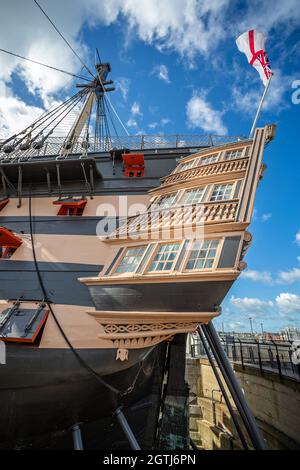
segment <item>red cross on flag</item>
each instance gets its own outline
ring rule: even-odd
[[[245,54],[249,63],[255,67],[259,74],[261,79],[266,87],[272,75],[272,71],[266,54],[265,47],[265,35],[261,32],[257,30],[251,30],[242,34],[236,39],[236,43],[239,50]]]

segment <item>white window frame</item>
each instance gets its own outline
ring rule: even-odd
[[[206,202],[212,203],[219,202],[224,202],[232,200],[234,195],[237,184],[240,180],[236,180],[234,181],[230,181],[219,183],[217,183],[213,184],[208,194]],[[229,185],[231,184],[233,185],[231,191],[230,198],[226,199],[219,199],[211,200],[212,194],[213,196],[214,188],[217,186],[222,186]]]
[[[195,167],[195,163],[198,159],[199,158],[195,158],[186,162],[179,162],[176,167],[173,171],[172,174],[178,173],[182,171],[186,171],[190,169]],[[185,165],[189,164],[190,162],[191,164],[192,165],[188,168],[184,169],[181,168]]]
[[[181,252],[183,248],[184,242],[186,240],[180,240],[176,241],[177,240],[170,242],[171,241],[161,243],[157,243],[154,249],[141,274],[153,275],[160,274],[173,273],[175,270],[176,265]],[[159,270],[161,271],[155,270],[151,271],[149,270],[151,265],[154,261],[154,258],[160,247],[164,245],[173,245],[175,244],[179,244],[179,248],[176,257],[174,258],[172,268],[168,270]]]
[[[197,160],[193,159],[195,160],[190,160],[186,162],[182,162],[180,165],[180,170],[178,171],[182,172],[180,171],[185,171],[189,170],[194,167],[195,161]],[[187,167],[189,168],[184,168],[182,167],[186,166],[189,165],[191,165]]]
[[[205,195],[207,186],[206,184],[205,186],[199,187],[186,188],[182,193],[180,197],[178,198],[177,203],[180,207],[180,205],[188,206],[194,204],[200,204],[204,202]],[[202,197],[200,201],[195,203],[196,202],[192,202],[184,203],[182,202],[185,194],[189,192],[190,191],[196,191],[201,189],[203,189],[203,192]]]
[[[201,166],[204,166],[221,162],[225,161],[229,161],[245,157],[246,155],[247,147],[249,150],[250,146],[241,147],[212,153],[212,154],[204,156],[199,156],[193,160],[186,162],[179,162],[176,167],[171,174],[177,173]],[[225,158],[227,153],[231,153],[238,152],[241,151],[241,156],[234,158]],[[206,163],[203,163],[203,160],[208,159],[215,156],[217,157],[215,161]],[[192,163],[190,167],[184,170],[182,167],[188,163]]]
[[[220,160],[220,156],[221,152],[217,152],[219,153],[214,153],[210,155],[204,156],[199,158],[199,164],[196,166],[203,166],[211,164],[218,163]],[[216,159],[215,161],[211,161],[206,163],[203,163],[203,160],[215,157],[216,155]]]
[[[196,242],[199,242],[199,240],[192,240],[189,246],[182,262],[182,270],[180,270],[184,273],[192,273],[201,271],[208,272],[216,269],[220,256],[223,246],[224,241],[225,237],[219,238],[212,237],[210,238],[206,238],[201,242],[212,241],[216,240],[219,242],[217,247],[216,249],[216,253],[214,259],[213,264],[211,268],[203,268],[205,267],[194,269],[187,269],[187,264],[189,260],[192,250],[193,252],[193,247]],[[199,252],[202,249],[200,248]]]
[[[224,154],[222,160],[225,161],[230,161],[238,159],[243,158],[243,157],[245,153],[245,149],[246,147],[242,148],[241,148],[229,150],[224,151]],[[241,152],[241,154],[237,157],[226,158],[226,155],[229,154],[235,154],[239,152]]]
[[[163,194],[159,196],[155,199],[151,205],[155,204],[156,206],[157,204],[157,210],[167,209],[168,208],[172,207],[172,205],[177,204],[178,195],[179,191],[176,191],[164,194]],[[160,202],[161,199],[172,195],[173,194],[174,194],[174,198],[170,205],[169,205],[165,207],[161,207]]]
[[[141,263],[147,251],[147,249],[149,245],[148,244],[142,245],[130,246],[126,247],[124,252],[119,259],[116,264],[110,275],[112,276],[116,275],[117,276],[122,276],[131,275],[135,274]],[[145,248],[143,253],[142,254],[138,263],[136,266],[134,271],[117,272],[117,270],[126,256],[129,250],[134,249],[139,249],[141,248]]]

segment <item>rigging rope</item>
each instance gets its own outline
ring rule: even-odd
[[[101,378],[95,370],[90,367],[73,346],[63,329],[60,323],[53,310],[51,303],[49,302],[47,293],[41,274],[36,257],[35,246],[33,235],[32,205],[32,199],[31,190],[30,188],[29,199],[29,219],[30,231],[31,243],[32,247],[33,259],[38,280],[44,299],[61,334],[71,350],[76,357],[79,362],[100,384],[104,386],[112,392],[118,395],[120,394],[120,390],[111,385]]]
[[[105,89],[99,73],[97,69],[96,68],[98,78],[99,80],[104,93],[104,97],[106,97],[108,102],[117,118],[123,128],[128,136],[130,135],[127,129],[123,123],[117,112],[112,104],[110,99],[108,96],[108,94]]]
[[[0,51],[9,55],[11,55],[33,63],[38,65],[46,67],[53,70],[61,72],[73,77],[88,81],[90,81],[88,78],[80,76],[64,70],[36,61],[32,59],[30,59],[16,53],[0,48]]]
[[[34,239],[33,219],[32,212],[32,191],[30,186],[29,191],[29,219],[30,235],[33,258],[35,269],[40,287],[43,294],[44,300],[47,305],[56,324],[59,330],[67,344],[80,364],[84,368],[103,386],[109,390],[118,397],[120,398],[124,397],[129,394],[134,390],[138,377],[142,369],[143,364],[142,362],[130,386],[126,389],[122,391],[118,389],[104,380],[82,357],[72,344],[61,325],[56,315],[48,298],[48,294],[41,274],[36,255]]]
[[[86,65],[81,58],[73,48],[60,31],[45,11],[40,5],[37,0],[33,0],[38,7],[54,28],[56,31],[68,46],[81,63],[86,70],[95,78],[93,74],[89,68]]]
[[[108,102],[117,118],[127,135],[127,136],[131,136],[130,135],[127,129],[123,123],[117,112],[112,104],[111,100],[110,99],[107,95],[106,93],[106,97]]]
[[[85,94],[85,90],[81,90],[64,102],[60,104],[50,111],[44,113],[33,122],[33,123],[23,130],[7,139],[3,142],[3,146],[12,140],[16,141],[19,136],[23,136],[17,140],[18,141],[17,145],[19,145],[24,141],[28,139],[34,141],[42,134],[44,130],[57,120],[57,118],[75,102],[75,106]],[[54,118],[47,124],[48,120],[54,116]],[[39,129],[43,124],[44,126],[42,130]],[[52,130],[54,130],[57,125],[55,125]],[[35,136],[32,134],[36,132]],[[64,110],[61,112],[59,111]]]

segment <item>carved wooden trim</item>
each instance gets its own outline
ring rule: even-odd
[[[200,204],[192,204],[188,206],[179,206],[156,211],[148,211],[132,218],[126,223],[102,240],[107,241],[127,237],[134,237],[137,241],[139,237],[145,240],[145,234],[147,234],[150,240],[152,234],[165,230],[179,227],[183,230],[203,222],[207,225],[212,224],[235,222],[239,203],[239,199],[233,199],[229,201],[222,201],[208,202]]]
[[[180,163],[186,163],[191,160],[201,157],[201,158],[204,157],[208,156],[225,151],[225,152],[233,150],[236,150],[240,148],[244,148],[252,144],[253,143],[253,139],[247,139],[245,140],[238,141],[234,142],[231,142],[215,146],[200,150],[200,151],[191,155],[189,155],[185,157],[180,160]]]
[[[219,176],[223,174],[233,173],[240,172],[244,173],[246,171],[248,162],[248,157],[241,157],[243,158],[232,160],[227,160],[208,164],[199,166],[178,172],[165,177],[160,187],[160,189],[167,185],[172,185],[177,184],[183,182],[187,182],[192,179],[202,178],[210,176]],[[158,190],[157,188],[151,191],[151,193]]]
[[[218,312],[135,312],[113,311],[109,312],[95,311],[86,312],[93,317],[101,326],[104,332],[98,335],[98,337],[107,341],[111,341],[111,348],[117,349],[116,360],[128,360],[129,349],[139,349],[154,346],[164,341],[169,340],[176,334],[194,332],[199,324],[203,323],[207,323],[219,314]]]
[[[79,281],[87,285],[101,285],[138,284],[178,282],[181,283],[185,282],[214,281],[227,281],[235,280],[241,272],[235,269],[228,269],[216,268],[216,269],[191,272],[180,272],[163,274],[149,273],[139,274],[125,273],[124,275],[120,275],[103,277],[92,277],[78,278]]]

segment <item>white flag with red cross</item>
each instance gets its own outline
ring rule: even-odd
[[[266,87],[272,75],[272,71],[270,67],[269,61],[265,49],[265,35],[261,31],[255,30],[251,30],[242,34],[236,39],[236,43],[239,50],[244,53],[247,57],[248,62],[255,67],[259,74],[261,79]]]

